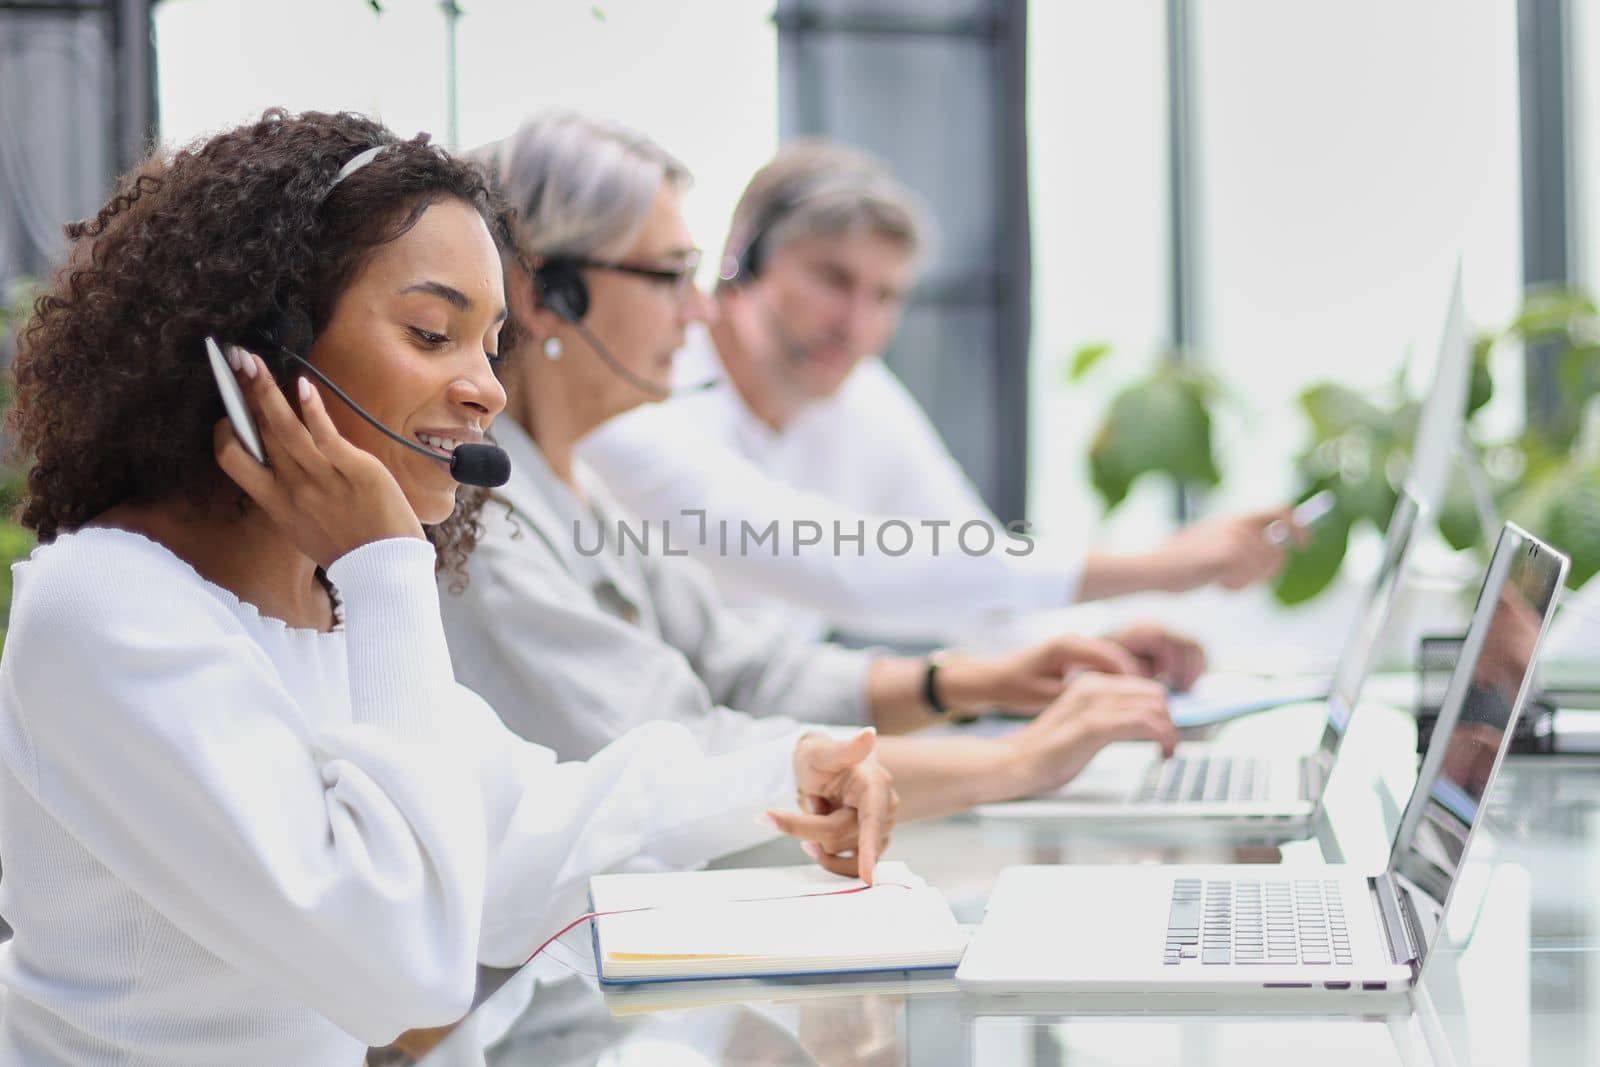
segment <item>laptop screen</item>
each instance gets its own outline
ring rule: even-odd
[[[1435,926],[1447,904],[1473,831],[1479,822],[1484,799],[1526,695],[1537,650],[1567,570],[1566,557],[1510,524],[1503,530],[1415,786],[1396,833],[1389,867],[1425,896],[1418,909],[1425,942],[1431,943]]]
[[[1464,420],[1470,392],[1471,358],[1465,335],[1461,270],[1458,264],[1456,271],[1431,383],[1423,396],[1412,444],[1410,464],[1406,484],[1422,505],[1434,513],[1439,510],[1446,492],[1451,470],[1463,439]]]
[[[1381,565],[1360,608],[1336,667],[1327,703],[1328,718],[1317,757],[1324,783],[1358,701],[1373,657],[1397,597],[1400,579],[1418,522],[1423,514],[1436,515],[1442,506],[1450,469],[1462,435],[1469,392],[1471,362],[1465,338],[1461,270],[1457,265],[1431,384],[1424,397],[1412,443],[1410,468],[1388,526]]]
[[[1391,614],[1420,512],[1419,505],[1408,491],[1402,490],[1387,529],[1380,567],[1369,588],[1336,665],[1327,702],[1328,717],[1321,743],[1321,754],[1329,758],[1335,753],[1348,727],[1381,634]]]

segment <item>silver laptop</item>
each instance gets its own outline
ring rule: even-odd
[[[1302,831],[1317,811],[1381,635],[1398,596],[1403,570],[1421,515],[1421,507],[1408,491],[1402,491],[1385,537],[1383,558],[1348,635],[1324,701],[1326,718],[1318,748],[1309,754],[1250,752],[1206,742],[1181,743],[1173,757],[1163,760],[1154,745],[1131,743],[1108,746],[1072,781],[1055,792],[1022,800],[978,807],[979,816],[1012,819],[1071,819],[1075,825],[1096,821],[1137,824],[1204,819],[1220,830],[1234,826],[1246,832],[1288,833]]]
[[[1210,830],[1270,836],[1304,833],[1318,810],[1332,768],[1398,595],[1404,569],[1420,523],[1439,511],[1463,429],[1470,384],[1471,362],[1465,335],[1461,270],[1457,265],[1432,382],[1421,409],[1408,474],[1386,532],[1381,565],[1358,608],[1327,691],[1297,696],[1325,701],[1326,722],[1318,749],[1309,753],[1251,754],[1205,742],[1182,743],[1172,759],[1162,760],[1152,744],[1117,744],[1104,749],[1068,786],[1047,795],[977,808],[981,817],[1012,819],[1071,819],[1075,825],[1106,822],[1125,827],[1203,820]]]
[[[1509,523],[1501,534],[1434,734],[1394,836],[1387,869],[1373,877],[1341,865],[1088,866],[1014,867],[1003,871],[989,900],[987,913],[955,976],[963,989],[990,994],[1068,993],[1284,996],[1309,993],[1327,1000],[1318,1010],[1361,1004],[1361,994],[1396,994],[1414,986],[1434,946],[1465,854],[1527,692],[1534,662],[1567,569],[1566,557]]]

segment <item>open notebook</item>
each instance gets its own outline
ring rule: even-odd
[[[956,921],[942,895],[899,862],[879,863],[875,885],[859,892],[839,893],[864,885],[858,880],[840,878],[814,866],[595,876],[590,883],[592,910],[601,913],[637,908],[650,910],[600,916],[594,923],[595,956],[601,982],[616,983],[763,976],[792,976],[954,967],[960,960],[968,934]]]

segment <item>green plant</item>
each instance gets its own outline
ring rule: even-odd
[[[3,628],[9,613],[12,589],[11,564],[31,552],[34,542],[31,532],[10,519],[22,501],[25,483],[25,473],[0,463],[0,641],[3,641]],[[32,279],[23,277],[14,281],[6,288],[0,303],[0,353],[9,353],[12,330],[25,321],[37,288]],[[0,375],[0,417],[9,408],[12,398],[11,377],[8,368],[4,375]]]
[[[1475,338],[1468,412],[1470,445],[1495,510],[1551,541],[1573,557],[1570,585],[1577,587],[1600,570],[1600,423],[1600,409],[1600,321],[1591,300],[1572,291],[1538,290],[1530,292],[1517,316],[1506,328]],[[1351,529],[1363,521],[1384,529],[1396,499],[1396,486],[1406,470],[1421,403],[1406,390],[1404,371],[1394,377],[1384,398],[1372,402],[1345,386],[1322,382],[1301,393],[1300,404],[1311,427],[1311,444],[1297,460],[1303,497],[1326,488],[1335,491],[1336,511],[1316,530],[1310,544],[1292,551],[1274,592],[1285,605],[1310,600],[1330,584],[1342,563]],[[1472,418],[1493,398],[1492,357],[1501,345],[1518,343],[1548,351],[1557,371],[1564,402],[1553,418],[1530,424],[1515,438],[1486,441],[1471,433]],[[1457,465],[1437,519],[1442,536],[1456,549],[1483,549],[1486,535],[1468,472]]]
[[[1563,403],[1552,417],[1528,425],[1514,438],[1490,440],[1468,434],[1495,510],[1562,548],[1574,560],[1569,581],[1574,588],[1600,572],[1600,314],[1588,296],[1567,290],[1533,289],[1509,325],[1473,339],[1468,424],[1493,398],[1492,358],[1502,345],[1517,344],[1542,353],[1555,369]],[[1310,428],[1310,444],[1294,461],[1301,485],[1299,501],[1327,488],[1335,494],[1335,509],[1313,528],[1308,544],[1293,549],[1273,588],[1276,598],[1287,606],[1308,601],[1332,584],[1344,560],[1351,532],[1364,523],[1384,530],[1397,499],[1397,488],[1407,469],[1421,404],[1408,390],[1404,367],[1373,397],[1335,382],[1320,382],[1303,391],[1298,402]],[[1088,459],[1092,482],[1109,512],[1118,506],[1142,476],[1164,476],[1185,487],[1208,488],[1221,483],[1212,437],[1212,412],[1227,391],[1215,376],[1169,356],[1148,375],[1117,392],[1093,440]],[[1442,536],[1456,549],[1484,549],[1486,536],[1474,487],[1458,466],[1437,519]],[[1067,379],[1078,383],[1112,352],[1108,344],[1092,343],[1070,354]]]
[[[1216,378],[1169,355],[1148,376],[1121,389],[1113,398],[1105,418],[1091,443],[1089,458],[1091,480],[1110,511],[1121,504],[1137,480],[1147,475],[1164,475],[1185,488],[1209,488],[1218,485],[1221,477],[1213,453],[1211,408],[1222,391]],[[1068,372],[1069,381],[1080,381],[1111,352],[1110,345],[1095,342],[1074,352]]]

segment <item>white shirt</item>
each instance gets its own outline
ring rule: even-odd
[[[0,910],[16,933],[0,951],[0,1063],[136,1067],[357,1066],[367,1045],[383,1045],[408,1028],[449,1024],[469,1008],[477,963],[516,966],[552,931],[581,912],[586,878],[644,851],[685,867],[770,837],[753,815],[793,792],[792,738],[708,760],[682,728],[659,723],[631,733],[587,763],[557,764],[553,752],[514,738],[480,699],[453,680],[439,617],[431,546],[408,538],[373,543],[341,557],[328,572],[341,597],[343,624],[330,634],[286,627],[204,579],[161,545],[121,530],[90,529],[64,535],[16,567],[11,627],[0,668]]]
[[[797,635],[815,639],[832,628],[845,628],[897,636],[934,638],[1017,614],[1066,606],[1075,598],[1082,560],[1035,541],[1030,549],[1001,528],[911,395],[880,359],[870,357],[855,369],[833,396],[809,406],[779,433],[755,418],[723,373],[707,333],[695,330],[673,372],[680,386],[721,378],[717,388],[688,393],[616,418],[581,442],[579,453],[627,508],[645,518],[673,523],[691,554],[708,565],[731,606],[756,617],[779,621]],[[759,531],[775,519],[781,526],[777,553],[737,537],[742,522]],[[964,522],[981,521],[996,533],[994,547],[974,528],[966,550],[956,541]],[[805,545],[811,534],[787,536],[798,520],[818,523],[823,532],[819,544]],[[865,525],[863,544],[834,538],[835,523],[849,535]],[[895,519],[909,522],[914,538],[883,525]],[[936,530],[920,525],[923,519],[950,523]],[[703,543],[696,511],[704,513],[707,533]],[[734,533],[725,546],[719,521]]]
[[[710,752],[731,751],[799,730],[798,722],[859,725],[867,721],[866,682],[869,654],[797,639],[778,627],[747,624],[727,612],[703,567],[652,536],[647,549],[618,535],[616,523],[633,521],[580,463],[576,470],[584,500],[557,477],[527,433],[508,418],[495,425],[495,440],[511,455],[512,479],[493,493],[480,518],[484,530],[468,563],[465,587],[442,575],[442,612],[458,679],[481,694],[517,734],[554,749],[562,758],[585,758],[625,731],[652,718],[681,723]]]

